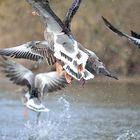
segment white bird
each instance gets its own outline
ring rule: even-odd
[[[134,32],[132,30],[131,32],[131,36],[127,34],[120,31],[111,24],[106,18],[102,17],[103,20],[106,26],[115,33],[121,37],[124,37],[132,42],[139,48],[140,48],[140,36]]]
[[[44,36],[46,41],[32,41],[16,47],[3,49],[0,52],[1,55],[11,56],[17,58],[24,58],[34,60],[36,61],[44,58],[48,58],[47,59],[51,65],[52,64],[56,63],[53,61],[56,61],[63,66],[67,65],[76,73],[80,73],[81,77],[79,78],[82,78],[87,79],[84,75],[85,71],[87,71],[85,68],[86,62],[88,58],[88,56],[84,51],[79,49],[80,44],[76,41],[69,28],[66,27],[63,23],[55,14],[50,7],[49,4],[48,0],[42,0],[44,1],[36,0],[27,0],[33,7],[35,9],[39,16],[43,18],[45,23],[47,27],[47,33],[45,29],[45,31]],[[70,73],[69,72],[70,75],[78,80],[80,80],[81,79],[77,78]],[[93,77],[89,77],[88,79],[93,78],[94,78],[94,75],[90,74]],[[80,2],[77,2],[73,4],[77,4]]]
[[[9,80],[18,85],[27,87],[28,90],[25,92],[24,101],[24,105],[28,108],[34,111],[39,112],[47,112],[50,110],[44,106],[41,102],[41,100],[44,95],[45,94],[59,90],[60,90],[65,87],[67,83],[63,74],[61,75],[60,75],[55,71],[51,72],[41,73],[35,75],[32,71],[26,68],[22,65],[15,62],[11,60],[6,59],[1,63],[1,67],[3,67],[3,71],[9,79]]]
[[[54,47],[53,34],[45,30],[45,38],[48,40],[40,41],[32,41],[16,47],[3,49],[0,49],[0,55],[13,56],[11,57],[20,58],[30,59],[36,61],[47,59],[48,64],[54,64],[56,61],[62,65],[66,72],[66,76],[65,76],[68,82],[72,82],[71,81],[70,75],[71,76],[78,80],[87,80],[92,79],[94,78],[94,74],[101,74],[117,79],[117,78],[111,75],[106,69],[104,65],[99,59],[94,52],[84,48],[79,42],[77,42],[78,48],[80,53],[78,54],[79,60],[83,61],[84,59],[86,57],[87,61],[84,61],[83,65],[87,68],[83,69],[83,67],[78,61],[76,58],[74,60],[63,52],[61,52],[61,56],[66,59],[73,63],[70,63],[66,64],[61,61],[55,57],[54,56],[55,50],[54,52]],[[62,27],[65,33],[66,33],[72,37],[73,37],[72,33],[71,32],[70,25],[73,17],[77,11],[80,5],[81,1],[82,0],[74,0],[72,4],[72,5],[68,11],[64,20],[64,24],[56,15],[53,15],[54,13],[50,10],[52,15],[48,19],[48,16],[45,15],[49,14],[47,10],[50,9],[48,2],[47,0],[47,4],[45,4],[43,2],[36,0],[39,4],[35,5],[37,4],[33,2],[35,0],[29,0],[32,5],[33,5],[35,9],[39,14],[39,16],[44,19],[43,20],[46,24],[48,20],[50,21],[48,22],[54,22],[56,27],[54,28],[59,29],[61,29],[57,27]],[[77,70],[77,66],[80,70],[81,68],[82,73],[81,73]],[[86,56],[85,57],[81,57],[81,55]],[[100,69],[102,66],[102,72],[101,69]],[[48,9],[45,7],[49,7]],[[50,27],[51,29],[51,25],[49,25]],[[64,45],[65,47],[65,42]],[[96,67],[91,67],[94,66]]]
[[[67,64],[73,69],[72,67],[76,67],[77,71],[75,72],[81,71],[79,68],[80,65],[84,71],[85,67],[85,65],[88,58],[88,55],[82,51],[80,49],[79,51],[78,43],[70,31],[64,24],[60,19],[53,11],[50,7],[48,0],[42,0],[44,1],[36,0],[27,0],[29,4],[31,4],[39,16],[40,15],[44,20],[44,21],[47,25],[46,31],[44,37],[45,35],[45,40],[50,40],[48,39],[48,35],[49,33],[49,38],[51,37],[51,43],[53,44],[54,56],[59,60],[60,60],[66,64]],[[77,62],[77,66],[76,66],[72,64],[76,61]],[[51,36],[50,35],[51,33]]]
[[[71,64],[67,65],[64,65],[63,67],[67,73],[73,77],[78,80],[81,80],[83,83],[83,78],[82,78],[83,76],[85,81],[86,80],[93,79],[94,78],[94,74],[101,74],[115,79],[118,80],[118,78],[114,75],[113,75],[108,71],[103,63],[97,56],[94,52],[85,48],[78,42],[77,43],[78,47],[80,54],[80,55],[84,56],[86,53],[86,56],[81,58],[81,61],[87,57],[87,59],[85,63],[84,62],[85,70],[83,70],[83,73],[79,73],[75,68],[79,66],[81,65],[76,64],[75,63],[75,61],[74,60],[72,66]],[[71,23],[73,18],[77,11],[80,5],[82,0],[73,0],[73,2],[66,15],[63,21],[63,24],[62,23],[62,22],[59,18],[59,21],[56,15],[52,12],[51,13],[56,20],[57,22],[58,20],[60,24],[61,25],[63,25],[63,28],[65,31],[65,32],[69,34],[73,37],[73,35],[70,28],[71,27]],[[51,38],[50,40],[52,33],[51,35],[47,32],[45,32],[45,35],[47,35],[46,40],[48,40],[50,43],[53,48],[53,44]],[[47,11],[47,9],[45,8],[45,4],[46,2],[48,7],[49,5],[49,2],[45,0],[43,0],[45,1],[39,4]],[[41,10],[41,8],[40,8],[36,6],[35,7],[33,3],[30,4],[34,7],[38,14]],[[43,16],[43,13],[38,15],[43,18],[44,23],[46,23],[48,19]],[[70,60],[71,60],[71,58],[63,53],[60,54],[65,57]],[[77,66],[75,67],[73,66],[73,65],[74,64]],[[26,0],[29,1],[34,1],[32,0]],[[51,7],[47,8],[49,9]],[[44,13],[45,15],[45,10]],[[78,62],[77,60],[76,63]],[[51,12],[51,9],[50,10]]]

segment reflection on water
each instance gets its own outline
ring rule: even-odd
[[[0,131],[0,136],[1,140],[65,140],[140,140],[140,94],[140,88],[139,84],[123,84],[101,83],[100,84],[94,83],[88,83],[85,88],[81,88],[74,84],[70,86],[64,90],[59,92],[47,95],[45,99],[45,103],[47,107],[51,110],[49,113],[42,113],[40,120],[38,124],[35,123],[36,117],[36,113],[32,112],[29,112],[29,118],[24,119],[23,114],[24,108],[21,103],[20,98],[20,93],[16,99],[14,94],[4,90],[0,94],[0,101],[1,111],[0,120],[1,124]],[[10,94],[10,98],[8,97]]]

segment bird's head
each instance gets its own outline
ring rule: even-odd
[[[118,80],[118,78],[110,73],[106,68],[103,63],[103,62],[98,59],[93,58],[93,60],[92,58],[89,64],[88,62],[87,69],[93,74],[102,75],[110,77],[115,79]]]

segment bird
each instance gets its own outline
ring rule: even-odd
[[[117,77],[113,76],[112,75],[105,67],[104,65],[93,51],[91,51],[85,48],[78,42],[77,43],[78,48],[81,53],[78,56],[80,57],[81,54],[85,55],[86,53],[87,57],[88,55],[86,63],[84,64],[86,69],[83,70],[85,71],[81,74],[74,66],[75,64],[80,70],[80,65],[77,64],[77,60],[76,62],[74,59],[73,64],[65,64],[61,61],[57,60],[54,55],[54,44],[52,40],[50,39],[52,35],[51,33],[46,32],[46,30],[45,29],[46,40],[40,41],[31,41],[13,48],[0,49],[0,55],[4,55],[9,56],[16,58],[21,58],[30,59],[36,61],[40,61],[44,59],[46,59],[48,63],[49,64],[53,64],[57,62],[61,63],[66,72],[66,79],[70,84],[71,80],[71,76],[78,80],[84,82],[82,81],[92,79],[94,78],[94,74],[93,73],[106,75],[107,76],[117,79]],[[81,0],[74,0],[64,19],[63,27],[66,31],[67,32],[73,36],[73,35],[70,28],[71,22],[73,17],[76,13],[78,9],[81,2]],[[41,13],[41,8],[43,7],[44,9],[42,10],[43,12],[46,11],[44,3],[39,2],[42,3],[38,6],[36,6],[35,10],[37,9],[38,15],[42,18],[43,18],[44,23],[46,23],[48,18],[44,16],[44,13]],[[70,60],[71,62],[71,58],[63,53],[61,53],[62,56]],[[95,68],[93,67],[91,69],[91,66],[96,66]],[[40,10],[40,12],[39,14],[38,10]],[[35,5],[33,2],[32,5]],[[102,72],[101,70],[100,68],[102,68]],[[82,78],[84,75],[84,79]],[[58,21],[56,20],[55,20],[53,21]]]
[[[118,77],[113,74],[108,70],[107,69],[105,65],[93,51],[87,49],[87,54],[88,52],[89,57],[87,61],[86,68],[88,71],[94,75],[102,75],[112,78],[116,80],[118,80]]]
[[[0,65],[3,69],[2,68],[2,72],[4,72],[9,79],[11,81],[15,84],[24,87],[26,87],[26,90],[24,90],[23,103],[26,107],[40,114],[42,112],[47,112],[50,110],[44,106],[41,102],[45,94],[53,92],[61,89],[66,87],[67,83],[65,79],[64,74],[60,75],[55,71],[54,71],[43,73],[34,74],[32,71],[20,64],[14,61],[4,57],[5,58],[1,61]]]
[[[84,74],[84,80],[85,80],[93,79],[94,77],[95,72],[97,74],[102,74],[104,75],[115,79],[118,80],[118,78],[114,75],[113,75],[107,70],[105,66],[93,51],[86,49],[78,42],[76,43],[78,43],[78,47],[81,52],[82,55],[82,51],[83,52],[88,55],[88,58],[85,64],[85,65],[87,69],[85,69]],[[72,20],[78,9],[82,1],[83,0],[74,0],[65,17],[63,21],[63,23],[65,27],[66,30],[70,32],[72,30],[70,29]],[[62,68],[64,68],[68,74],[73,75],[74,78],[78,80],[78,79],[82,79],[81,81],[83,81],[83,80],[81,75],[81,73],[73,71],[74,67],[72,70],[70,66],[69,68],[69,65],[66,65]],[[72,31],[71,34],[73,37]],[[93,66],[92,68],[90,67]],[[40,16],[42,16],[41,14]]]
[[[43,20],[47,27],[45,30],[44,34],[45,40],[43,41],[31,41],[13,48],[8,48],[0,50],[0,55],[13,56],[11,57],[20,58],[24,58],[34,60],[36,61],[41,60],[45,57],[50,64],[58,63],[57,67],[58,66],[60,70],[68,66],[75,72],[73,73],[77,73],[81,76],[79,77],[75,77],[77,76],[72,75],[72,73],[67,70],[64,70],[67,72],[65,76],[68,80],[67,76],[69,77],[71,76],[76,79],[79,80],[82,78],[87,79],[95,78],[92,74],[88,74],[92,76],[90,77],[85,77],[85,73],[89,73],[85,68],[86,62],[88,58],[88,56],[84,51],[79,49],[79,45],[82,45],[76,41],[73,35],[70,31],[63,23],[55,14],[52,10],[49,5],[49,2],[46,0],[41,1],[39,0],[27,0],[28,3],[32,5],[32,6],[41,18],[45,19]]]
[[[38,15],[42,17],[44,19],[44,23],[48,24],[47,25],[47,27],[44,33],[45,40],[49,41],[50,46],[52,46],[54,51],[54,55],[57,59],[62,61],[67,65],[73,69],[73,71],[80,73],[81,73],[82,77],[85,78],[84,75],[85,65],[88,58],[88,55],[84,52],[80,50],[79,51],[78,43],[74,36],[72,34],[70,30],[64,24],[61,20],[54,12],[51,8],[48,0],[42,0],[44,1],[36,0],[27,0],[28,3],[34,8]],[[76,61],[76,63],[78,64],[74,65]],[[75,66],[75,70],[74,68]]]
[[[121,37],[124,37],[128,40],[132,42],[140,49],[140,35],[139,35],[133,31],[131,31],[131,35],[129,35],[125,33],[122,32],[112,25],[106,18],[102,16],[102,18],[106,26],[112,31]]]
[[[91,72],[94,76],[95,74],[97,75],[99,74],[107,76],[115,79],[118,80],[118,77],[117,77],[109,72],[103,63],[94,52],[88,49],[82,47],[82,45],[79,45],[79,49],[84,51],[88,56],[88,59],[86,63],[86,66],[85,66],[88,71],[89,73],[90,71],[89,75]],[[78,9],[80,5],[82,0],[74,0],[65,17],[63,21],[65,26],[70,30],[72,20]]]

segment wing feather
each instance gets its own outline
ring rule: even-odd
[[[67,83],[65,79],[65,76],[64,75],[60,75],[56,72],[50,72],[46,73],[41,73],[36,75],[35,80],[35,87],[40,89],[41,93],[43,94],[49,92],[53,92],[61,89],[65,87]]]
[[[139,39],[140,39],[140,34],[138,34],[135,32],[131,30],[131,36],[136,38]]]
[[[18,85],[25,86],[27,86],[29,89],[30,90],[32,86],[34,78],[34,74],[31,72],[33,71],[31,71],[20,64],[17,63],[11,60],[10,60],[6,59],[8,60],[3,60],[1,64],[1,67],[3,67],[3,70],[2,70],[5,74],[6,72],[6,75],[9,79],[10,80],[14,83]]]
[[[47,0],[27,0],[27,1],[35,10],[43,19],[45,23],[46,25],[47,23],[47,29],[48,27],[49,31],[51,31],[55,33],[59,33],[63,31],[66,32],[67,32],[63,23],[59,17],[54,13],[49,4],[49,1]]]
[[[48,60],[52,58],[49,57],[53,57],[53,52],[49,46],[47,42],[48,41],[32,41],[28,42],[24,44],[20,45],[16,47],[1,49],[0,50],[0,55],[9,56],[15,58],[20,58],[27,59],[31,60],[36,61],[42,60],[48,56]],[[53,65],[55,63],[55,59],[54,57],[50,64]]]
[[[74,15],[75,15],[79,7],[82,0],[73,0],[73,2],[66,15],[63,21],[64,25],[69,29],[70,29],[70,25]]]
[[[131,41],[136,45],[138,46],[139,49],[140,47],[140,39],[135,37],[133,33],[132,32],[132,36],[130,36],[120,31],[111,24],[108,20],[103,17],[102,18],[106,26],[115,33],[122,37],[124,37]]]

